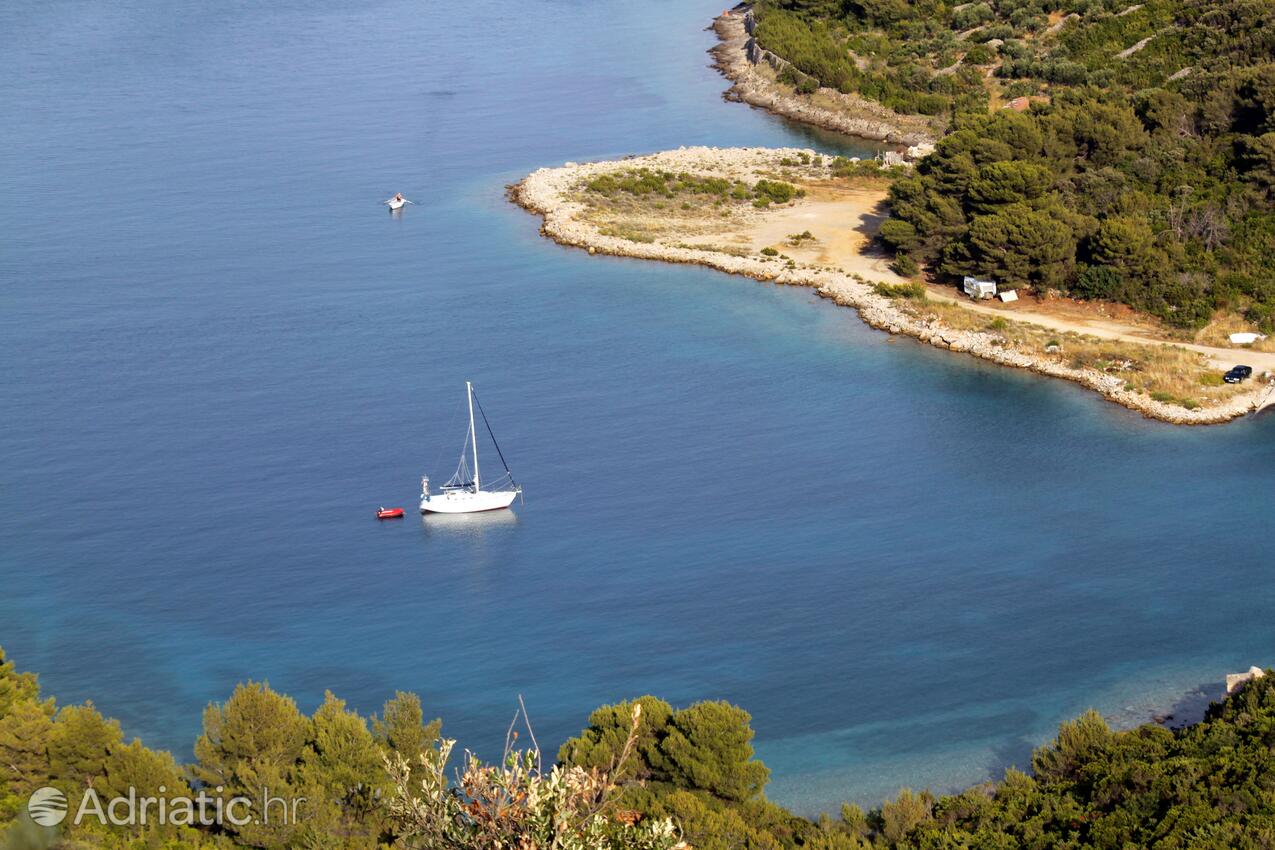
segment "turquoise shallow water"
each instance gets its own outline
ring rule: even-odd
[[[1131,722],[1229,670],[1270,662],[1274,416],[1198,431],[1153,424],[1077,388],[884,336],[815,297],[694,268],[590,257],[543,241],[536,221],[504,201],[504,186],[537,166],[694,144],[797,144],[856,154],[869,149],[722,101],[702,28],[719,7],[700,3],[248,4],[18,2],[0,7],[0,112],[11,117],[0,153],[0,642],[64,701],[91,699],[147,741],[188,757],[202,707],[248,677],[265,678],[312,709],[327,687],[369,712],[399,688],[418,691],[467,747],[495,749],[521,692],[545,741],[562,741],[598,704],[650,691],[676,703],[726,697],[751,710],[775,799],[810,812],[848,798],[872,804],[901,785],[956,787],[994,774],[1089,705]],[[420,473],[446,473],[462,431],[463,380],[474,379],[528,498],[514,513],[473,522],[374,522],[376,504],[411,505]],[[400,189],[420,205],[393,219],[376,202]]]

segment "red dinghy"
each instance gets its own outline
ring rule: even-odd
[[[398,508],[390,508],[380,507],[377,511],[376,515],[378,520],[382,520],[396,518],[402,518],[404,515],[404,509],[400,507]]]

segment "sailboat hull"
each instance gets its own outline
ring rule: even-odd
[[[445,513],[449,514],[481,512],[508,508],[517,495],[516,491],[450,491],[431,495],[422,499],[420,505],[420,513]]]

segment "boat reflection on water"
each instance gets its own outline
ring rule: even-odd
[[[420,568],[437,579],[441,572],[459,578],[465,582],[469,592],[485,592],[496,587],[491,582],[499,581],[511,562],[511,554],[520,535],[520,521],[516,513],[508,509],[483,512],[447,514],[429,512],[420,514],[421,530],[425,539],[419,545]]]
[[[451,514],[433,513],[421,514],[421,525],[427,536],[468,537],[479,539],[485,538],[489,533],[511,528],[517,526],[519,522],[518,516],[514,511],[506,509],[487,511],[476,513],[461,513]]]
[[[510,550],[518,532],[519,519],[513,511],[506,509],[479,513],[447,514],[429,513],[421,515],[421,527],[427,539],[420,548],[424,561],[433,572],[439,569],[439,559],[461,568],[460,573],[481,584],[502,574],[502,564],[508,566]]]

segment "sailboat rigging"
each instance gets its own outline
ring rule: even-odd
[[[521,486],[517,484],[499,446],[471,383],[467,381],[469,425],[456,471],[437,494],[431,492],[428,476],[422,476],[420,509],[422,513],[469,513],[507,508],[522,491]],[[483,489],[480,473],[476,429],[475,406],[504,468],[505,474],[489,484],[488,489]],[[472,470],[468,467],[472,448]]]

